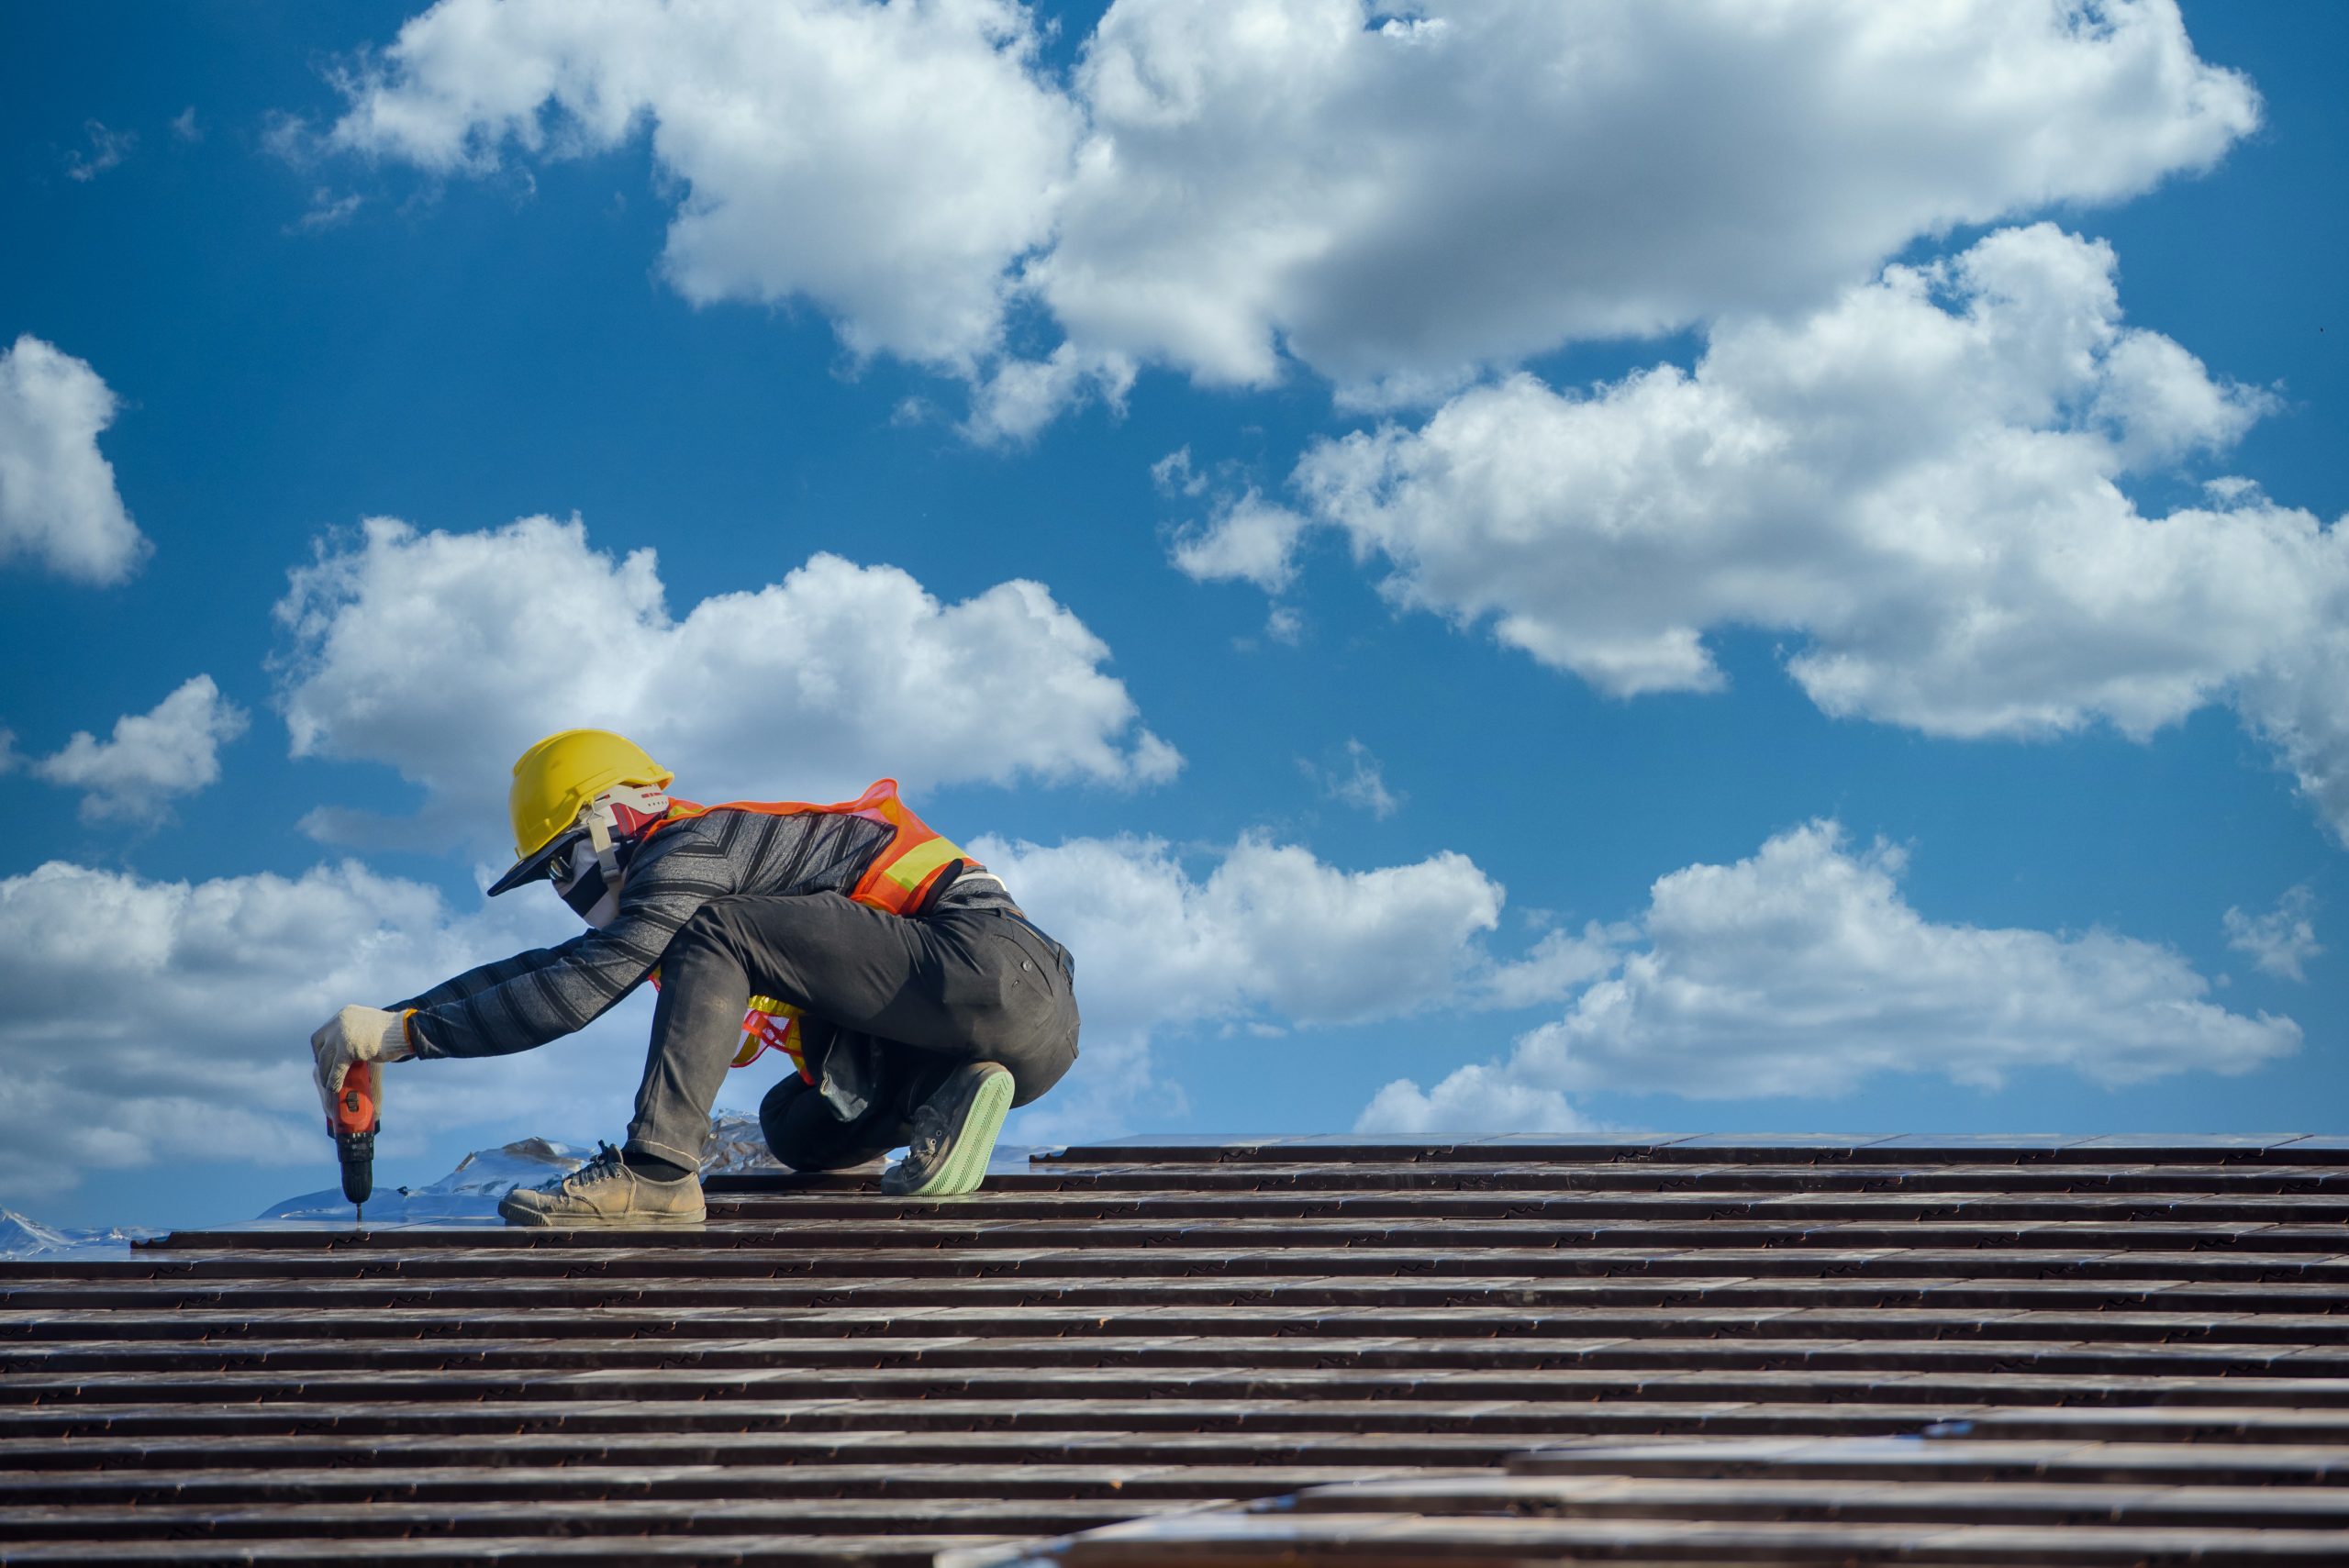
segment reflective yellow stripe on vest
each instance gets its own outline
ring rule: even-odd
[[[911,847],[878,869],[878,878],[896,886],[901,907],[912,902],[927,882],[950,862],[968,858],[956,844],[941,837],[934,837]]]

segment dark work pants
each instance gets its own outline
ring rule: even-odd
[[[829,1169],[855,1163],[904,1143],[911,1109],[963,1062],[998,1062],[1014,1074],[1014,1106],[1031,1102],[1062,1078],[1077,1054],[1078,1017],[1068,955],[1025,922],[1003,911],[950,909],[916,918],[893,916],[831,893],[790,896],[741,895],[711,900],[693,916],[665,948],[648,1058],[626,1149],[696,1166],[707,1138],[710,1110],[739,1046],[748,996],[765,994],[802,1008],[802,1045],[817,1086],[790,1076],[762,1105],[762,1122],[775,1157],[796,1169]]]

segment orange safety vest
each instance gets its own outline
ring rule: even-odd
[[[919,914],[950,867],[982,868],[958,846],[930,828],[900,799],[895,779],[882,779],[853,801],[828,804],[796,802],[734,802],[707,806],[673,798],[667,815],[645,832],[647,841],[670,822],[693,818],[715,810],[735,810],[768,815],[853,815],[886,824],[894,830],[850,894],[852,900],[902,917]],[[743,1023],[743,1041],[732,1066],[746,1066],[766,1050],[780,1050],[790,1057],[805,1081],[814,1082],[801,1052],[796,1026],[798,1009],[767,996],[752,997]]]
[[[853,815],[889,825],[894,831],[850,895],[853,900],[897,916],[918,915],[943,873],[958,862],[974,870],[983,869],[956,845],[927,827],[900,799],[895,779],[882,779],[855,800],[826,805],[799,802],[734,802],[708,806],[673,798],[668,814],[645,833],[647,840],[670,822],[698,817],[715,810],[734,810],[770,815]]]

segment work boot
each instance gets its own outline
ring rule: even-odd
[[[978,1189],[1015,1091],[1011,1071],[996,1062],[982,1062],[960,1066],[912,1113],[910,1144],[906,1158],[883,1173],[882,1191],[894,1195],[947,1198]]]
[[[513,1189],[499,1202],[498,1212],[510,1224],[547,1227],[640,1227],[700,1224],[707,1215],[698,1175],[693,1173],[667,1182],[648,1180],[627,1167],[620,1151],[607,1143],[596,1158],[563,1177],[532,1187]]]

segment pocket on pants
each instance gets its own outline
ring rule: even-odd
[[[1045,1084],[1057,1079],[1071,1059],[1075,1014],[1066,982],[1051,960],[1008,935],[991,933],[980,940],[993,951],[1003,988],[1003,1006],[986,1024],[987,1046],[994,1057],[1015,1068],[1024,1082],[1039,1075]]]
[[[1056,966],[1048,968],[1049,959],[1041,960],[1025,944],[1008,935],[989,939],[1003,950],[1006,1006],[1024,1021],[1041,1022],[1049,1018],[1056,1008],[1056,991],[1063,985]]]
[[[1000,936],[1018,953],[1020,974],[1032,980],[1048,993],[1067,991],[1073,979],[1064,951],[1021,920],[1005,919]]]

